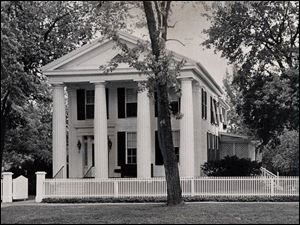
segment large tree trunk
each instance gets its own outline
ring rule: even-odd
[[[1,158],[1,175],[2,173],[3,157],[4,148],[5,144],[5,140],[6,128],[6,121],[5,117],[1,114],[1,154],[0,152]]]
[[[157,70],[155,76],[156,75],[157,79],[156,84],[157,97],[158,111],[158,132],[160,149],[161,149],[164,162],[165,171],[167,186],[168,205],[173,206],[177,205],[182,203],[182,193],[180,184],[180,180],[178,166],[173,143],[170,113],[169,109],[168,90],[167,84],[165,82],[161,82],[160,76],[165,76],[163,75],[159,75]],[[144,9],[146,16],[149,33],[151,41],[152,52],[158,63],[160,57],[161,51],[161,47],[159,43],[159,32],[156,27],[156,22],[155,17],[152,6],[152,3],[148,1],[143,1]]]

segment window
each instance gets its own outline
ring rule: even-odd
[[[178,95],[177,95],[175,91],[171,90],[170,93],[169,97],[170,101],[169,106],[170,104],[170,109],[173,115],[175,115],[179,113],[180,111],[180,99]]]
[[[217,101],[211,97],[210,96],[210,101],[211,117],[211,124],[215,125],[219,125],[219,119],[218,110],[219,112],[217,105]]]
[[[126,160],[127,158],[127,164],[133,164],[133,165],[137,164],[137,141],[136,132],[127,132],[127,155]]]
[[[94,117],[95,91],[93,90],[78,89],[77,92],[77,119],[80,120],[90,119],[94,119]],[[108,100],[109,95],[108,88],[106,88],[106,98],[107,120],[109,117],[109,98]]]
[[[214,135],[210,133],[207,133],[207,157],[208,161],[213,161],[218,160],[220,159],[219,144],[219,140],[218,136]]]
[[[132,88],[128,89],[126,89],[126,113],[127,117],[137,117],[137,90]]]
[[[176,93],[171,91],[170,96],[169,108],[171,111],[173,115],[175,115],[179,113],[180,111],[180,97],[178,97]],[[155,117],[159,116],[158,115],[157,94],[157,92],[154,93],[155,109]]]
[[[178,164],[179,162],[179,158],[180,160],[179,156],[180,152],[179,154],[180,142],[180,132],[178,131],[174,131],[172,133],[173,141],[175,152],[176,157],[177,159]]]
[[[208,92],[204,91],[204,89],[201,89],[201,93],[202,101],[201,99],[202,103],[202,119],[205,119],[206,121],[207,117],[207,93]]]
[[[94,106],[95,98],[95,94],[94,90],[86,90],[86,119],[93,119],[94,117]]]
[[[158,135],[158,131],[155,131],[155,165],[163,165],[163,158],[161,152],[161,150],[159,144]],[[174,145],[175,153],[177,160],[178,164],[179,163],[180,155],[180,132],[179,130],[177,131],[172,131],[173,145]]]

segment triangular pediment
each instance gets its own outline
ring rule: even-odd
[[[94,70],[99,69],[100,66],[107,65],[113,58],[118,57],[121,51],[116,45],[116,43],[112,40],[100,41],[102,40],[96,40],[89,44],[83,46],[60,58],[48,64],[42,68],[42,71],[53,71],[57,70],[61,71],[66,70]],[[139,39],[127,34],[121,33],[119,36],[121,41],[126,43],[130,47],[132,48],[136,46]],[[121,64],[117,67],[125,68],[129,66],[125,64]],[[184,56],[177,55],[178,60]]]

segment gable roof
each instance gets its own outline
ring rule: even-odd
[[[103,38],[98,38],[90,43],[78,48],[46,65],[41,68],[42,72],[53,72],[57,70],[61,67],[77,59],[86,54],[107,43],[112,42],[112,40],[108,39],[103,40]],[[217,89],[220,93],[224,93],[220,87],[209,73],[201,63],[182,55],[170,50],[167,51],[171,52],[175,57],[176,58],[181,59],[185,59],[186,61],[186,65],[190,66],[194,66],[204,74],[208,79]],[[144,42],[145,40],[139,38],[124,32],[118,32],[119,37],[120,39],[125,41],[134,45],[138,45],[137,44],[139,41]]]

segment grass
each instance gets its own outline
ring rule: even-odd
[[[1,224],[7,224],[11,223],[16,224],[50,224],[54,223],[63,224],[130,224],[134,223],[139,224],[156,224],[160,223],[171,224],[180,224],[184,223],[197,224],[256,224],[260,223],[265,224],[269,223],[276,224],[299,224],[299,203],[198,203],[194,204],[187,204],[176,207],[167,207],[164,205],[139,205],[135,204],[121,205],[55,205],[51,204],[20,206],[14,205],[1,208]]]

